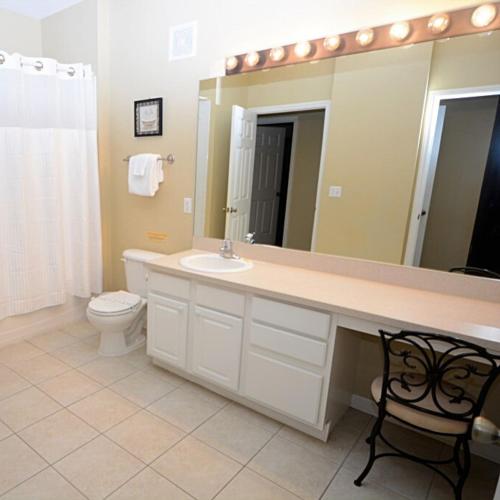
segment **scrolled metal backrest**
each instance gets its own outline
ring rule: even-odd
[[[430,414],[470,423],[480,414],[489,389],[500,372],[500,356],[492,354],[482,347],[453,337],[435,334],[406,331],[391,333],[380,330],[384,354],[384,372],[380,404],[385,405],[388,399]],[[476,395],[463,388],[465,384],[477,388]]]

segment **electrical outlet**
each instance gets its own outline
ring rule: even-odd
[[[189,198],[184,198],[184,213],[187,214],[191,214],[192,212],[192,198],[188,197]]]
[[[329,187],[328,196],[331,197],[336,198],[340,198],[342,195],[342,187],[340,186],[331,186]]]

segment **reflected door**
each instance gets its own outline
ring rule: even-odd
[[[242,240],[249,231],[253,173],[256,141],[257,115],[240,106],[234,105],[232,109],[231,139],[230,148],[229,170],[227,204],[224,208],[226,214],[225,237],[234,240]]]
[[[250,230],[255,233],[255,242],[272,245],[276,244],[278,220],[279,215],[280,193],[283,172],[286,129],[282,127],[260,126],[257,130],[257,139],[253,178],[251,214],[250,219]]]

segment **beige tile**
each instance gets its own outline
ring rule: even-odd
[[[84,420],[102,433],[111,427],[121,422],[136,412],[139,408],[134,404],[108,389],[104,389],[68,407],[69,410]]]
[[[367,478],[361,487],[357,487],[353,483],[357,476],[357,474],[347,469],[341,468],[338,472],[325,493],[321,500],[407,500],[408,497],[402,496],[383,487]]]
[[[53,468],[47,468],[7,493],[1,500],[30,500],[34,499],[39,500],[85,500],[85,497],[80,493],[58,473]]]
[[[28,342],[23,341],[18,343],[6,346],[0,350],[0,363],[11,363],[24,360],[30,359],[36,356],[43,354],[44,352]]]
[[[81,339],[88,338],[97,334],[98,332],[87,320],[81,320],[83,321],[76,322],[65,326],[63,329],[64,332],[74,337]]]
[[[68,411],[64,409],[25,429],[18,435],[46,460],[50,463],[57,461],[97,436],[97,432],[84,422]]]
[[[113,384],[110,388],[114,391],[125,397],[140,406],[144,408],[176,388],[160,378],[149,373],[141,372],[137,372]]]
[[[51,468],[47,468],[15,488],[2,497],[2,500],[85,500],[84,496],[57,472]]]
[[[432,471],[406,460],[390,457],[385,457],[375,462],[367,478],[370,484],[376,483],[401,495],[407,496],[413,499],[423,499],[429,489],[433,475]],[[417,454],[430,458],[439,458],[441,445],[421,435],[387,423],[384,427],[384,435],[389,438],[392,443],[412,454]],[[345,461],[344,467],[352,471],[357,476],[362,472],[366,465],[369,455],[369,445],[365,442],[366,436],[362,435]],[[387,452],[391,450],[378,439],[377,444],[377,453]]]
[[[137,413],[111,429],[106,434],[108,437],[124,448],[138,458],[147,463],[151,462],[157,458],[185,436],[184,432],[161,419],[145,411]]]
[[[221,413],[225,413],[244,419],[249,423],[267,430],[274,433],[278,431],[283,426],[281,423],[234,402],[232,402],[223,409]]]
[[[464,487],[462,500],[493,499],[499,477],[500,469],[500,465],[489,461],[473,454],[471,462],[471,471]],[[448,500],[452,495],[451,486],[443,479],[439,475],[435,474],[432,481],[432,485],[428,496],[428,500]],[[446,447],[443,451],[442,458],[447,458],[451,456],[452,452],[451,448]],[[453,475],[454,467],[449,465],[444,471],[449,475],[451,471],[451,477],[455,480],[457,475]]]
[[[16,436],[12,436],[0,441],[0,495],[5,492],[13,488],[25,480],[47,467],[47,463],[25,444],[21,439]]]
[[[159,378],[173,386],[178,387],[188,382],[184,379],[167,370],[157,366],[152,365],[143,370],[146,374],[147,373],[151,374]]]
[[[198,439],[213,447],[241,463],[246,464],[266,443],[274,434],[261,427],[257,427],[241,417],[221,412],[215,415],[197,429],[193,434]]]
[[[63,348],[52,352],[51,355],[59,359],[69,365],[75,368],[88,363],[98,358],[99,356],[96,347],[90,345],[84,342],[77,342],[75,343]]]
[[[31,386],[29,382],[8,368],[4,366],[0,366],[0,400],[10,396],[18,392]]]
[[[39,348],[47,352],[48,352],[65,347],[76,342],[78,340],[73,337],[61,331],[55,331],[36,336],[30,339],[29,342]]]
[[[207,500],[213,498],[231,479],[240,469],[240,465],[213,449],[189,436],[183,440],[153,463],[152,467],[168,479],[199,500]]]
[[[146,468],[126,483],[119,489],[109,497],[109,500],[192,500],[192,497],[188,495],[172,483],[150,468]]]
[[[98,349],[100,342],[100,333],[97,333],[81,339],[82,341],[95,348]]]
[[[100,436],[82,447],[55,464],[56,469],[91,500],[104,498],[122,485],[133,476],[139,472],[143,466],[141,462],[105,437]]]
[[[181,387],[169,393],[165,396],[148,407],[148,410],[187,432],[191,432],[202,423],[216,413],[219,409],[219,405],[210,402],[199,397],[192,392],[185,390],[182,385]]]
[[[81,399],[102,389],[102,386],[90,378],[75,370],[72,370],[61,375],[41,383],[37,386],[65,407]]]
[[[1,422],[0,423],[0,440],[1,440],[9,436],[13,433],[11,429],[9,429],[6,425]]]
[[[348,420],[342,419],[332,430],[328,442],[324,442],[294,429],[288,427],[284,427],[280,430],[278,435],[283,438],[293,442],[302,447],[329,460],[339,463],[346,457],[353,448],[363,430]],[[364,423],[368,423],[368,416]]]
[[[182,386],[182,390],[183,390],[195,396],[197,399],[205,401],[210,404],[219,408],[222,408],[228,404],[229,400],[211,391],[206,389],[199,385],[186,381]]]
[[[300,498],[296,496],[257,474],[249,469],[244,469],[228,484],[216,498],[216,500],[298,500]]]
[[[338,468],[337,464],[289,441],[275,436],[250,463],[248,467],[256,472],[306,500],[319,498]]]
[[[34,387],[23,391],[0,402],[0,419],[12,429],[16,432],[52,414],[61,409],[61,406],[40,390]]]
[[[152,367],[152,358],[146,354],[146,343],[143,346],[123,356],[123,359],[134,366],[143,370]]]
[[[11,369],[34,384],[36,384],[65,372],[71,369],[68,365],[48,354],[44,354],[30,359],[7,364]]]
[[[139,369],[118,358],[106,357],[101,357],[93,361],[78,368],[83,373],[87,375],[103,385],[109,385],[137,371]]]

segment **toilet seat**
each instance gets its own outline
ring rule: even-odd
[[[117,292],[112,292],[100,295],[89,302],[88,309],[97,315],[106,316],[114,316],[126,314],[134,310],[143,302],[139,295],[124,291],[119,291]]]

